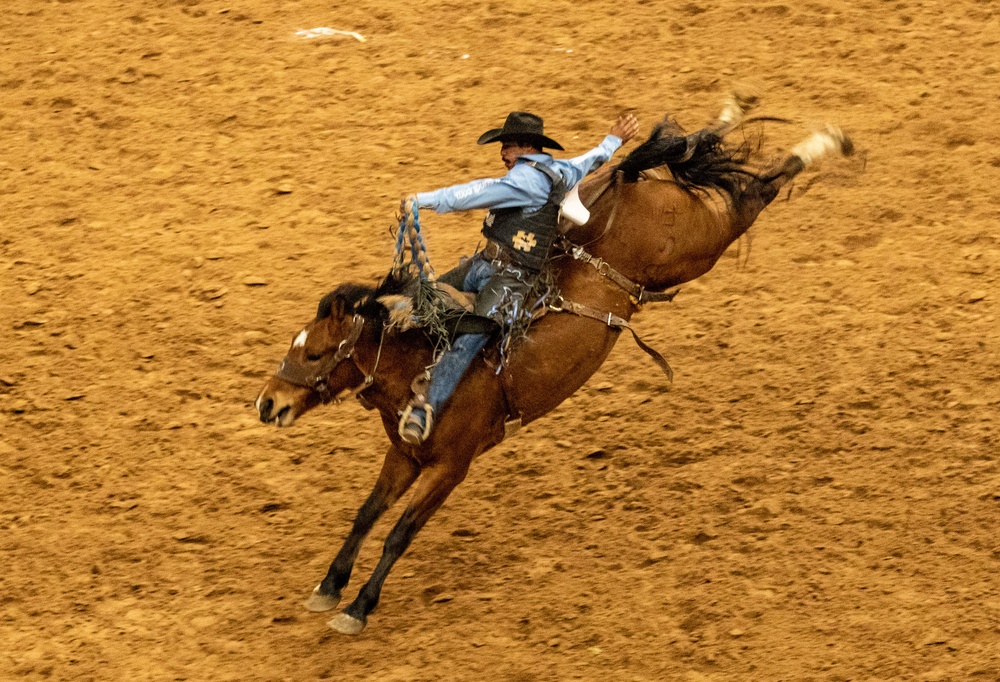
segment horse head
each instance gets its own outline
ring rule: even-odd
[[[290,426],[298,417],[319,404],[336,400],[345,392],[355,394],[369,385],[371,380],[353,360],[355,347],[361,339],[366,325],[370,326],[374,323],[359,310],[373,292],[371,288],[355,284],[344,284],[325,296],[319,304],[315,318],[296,334],[286,355],[274,376],[269,379],[255,402],[261,421],[267,423],[272,422],[281,427]]]

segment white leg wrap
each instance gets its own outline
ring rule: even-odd
[[[744,109],[732,98],[727,98],[724,104],[723,110],[719,116],[719,121],[724,124],[731,125],[737,125],[742,119],[744,115]]]
[[[807,167],[823,156],[831,152],[839,152],[843,151],[844,136],[840,129],[828,124],[825,130],[816,132],[810,137],[794,146],[791,150],[791,154],[799,157]]]

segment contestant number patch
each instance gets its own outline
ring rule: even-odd
[[[537,244],[534,234],[520,229],[513,238],[512,243],[513,248],[519,250],[526,252],[530,252]]]

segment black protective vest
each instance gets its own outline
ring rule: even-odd
[[[535,270],[540,270],[545,262],[557,233],[557,229],[560,206],[566,192],[565,182],[558,173],[545,164],[529,160],[524,162],[548,176],[552,184],[546,204],[540,209],[531,213],[525,213],[523,208],[494,209],[488,213],[481,232],[488,238],[502,245],[505,251],[518,265]]]

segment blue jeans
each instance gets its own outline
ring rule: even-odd
[[[428,391],[428,402],[437,415],[452,394],[477,353],[484,347],[490,335],[483,333],[461,335],[454,342],[449,350],[445,352],[432,372],[431,382]],[[478,255],[472,257],[472,262],[461,287],[462,291],[477,294],[497,271],[493,264]]]
[[[471,258],[471,264],[461,287],[461,291],[472,293],[478,293],[488,281],[492,277],[496,274],[497,270],[492,263],[492,262],[485,260],[479,253]]]
[[[529,284],[527,271],[508,266],[498,270],[495,265],[478,254],[473,257],[461,287],[463,291],[478,294],[475,310],[476,314],[493,319],[502,326],[507,322],[504,313],[517,315],[521,309]],[[481,333],[459,335],[432,370],[430,385],[428,389],[428,402],[437,415],[451,396],[472,361],[489,340],[490,334]],[[419,408],[413,412],[424,416]]]
[[[432,408],[435,415],[439,414],[441,409],[451,396],[466,371],[478,352],[485,346],[489,338],[489,334],[481,333],[460,335],[453,343],[450,349],[444,353],[439,361],[432,371],[430,384],[428,390],[428,402]]]

